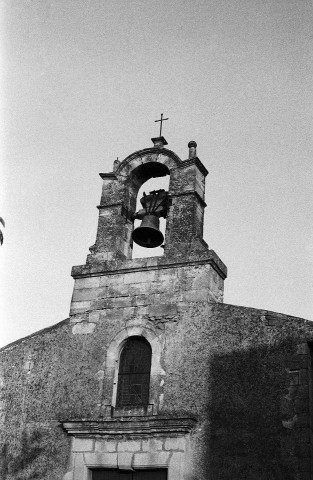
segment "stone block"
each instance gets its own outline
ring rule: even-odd
[[[90,309],[93,310],[100,310],[110,308],[114,307],[113,306],[113,299],[111,298],[107,298],[103,299],[99,299],[95,300],[90,303]]]
[[[74,289],[72,299],[73,303],[74,302],[86,301],[94,299],[96,295],[95,294],[96,291],[93,289],[87,288],[89,289]]]
[[[188,310],[192,307],[191,306],[189,302],[183,302],[181,301],[177,303],[177,308],[178,312],[183,312],[190,311]]]
[[[165,450],[177,450],[184,451],[185,449],[185,438],[183,437],[177,437],[175,438],[166,438],[164,446]]]
[[[163,448],[164,439],[160,438],[150,438],[142,441],[142,448],[143,452],[150,452],[161,451]]]
[[[106,309],[100,312],[100,321],[102,322],[106,320],[106,319],[113,320],[117,320],[121,319],[123,315],[124,309],[116,308],[118,309]]]
[[[133,306],[134,302],[134,301],[133,297],[129,296],[124,296],[126,297],[120,296],[122,297],[111,298],[112,302],[112,308],[120,308],[129,307]]]
[[[145,259],[146,261],[146,265],[149,266],[156,266],[158,265],[159,257],[149,257]]]
[[[149,306],[147,306],[141,305],[136,308],[136,316],[141,319],[147,317],[148,315]]]
[[[165,287],[164,283],[157,281],[153,281],[155,282],[151,282],[151,283],[149,286],[149,290],[151,295],[166,292],[168,287]]]
[[[107,288],[107,296],[110,297],[126,296],[130,295],[130,287],[132,287],[128,284],[124,284],[121,279],[120,282],[117,284],[114,283],[109,285]]]
[[[71,315],[84,312],[90,309],[90,306],[91,302],[89,301],[73,301],[71,302],[70,315]]]
[[[145,294],[141,294],[134,297],[134,304],[138,306],[145,305],[149,305],[153,303],[153,298],[150,296]]]
[[[276,327],[281,325],[284,323],[285,319],[282,314],[277,314],[273,312],[269,312],[264,316],[266,317],[267,325],[270,326]]]
[[[147,319],[143,319],[142,316],[137,316],[137,315],[133,317],[128,319],[126,322],[126,327],[140,327],[145,328],[147,325],[148,320]]]
[[[123,320],[127,320],[133,318],[135,315],[136,311],[136,307],[126,307],[122,309],[122,311],[118,314],[123,316]]]
[[[99,322],[100,318],[100,312],[98,311],[92,311],[94,312],[90,312],[88,318],[89,322],[94,323],[95,323]]]
[[[198,290],[190,290],[185,292],[183,296],[183,300],[189,302],[206,302],[208,298],[209,294],[209,290],[207,289],[200,289]]]
[[[171,457],[169,465],[169,477],[174,480],[181,480],[182,477],[184,472],[184,454],[181,452],[174,452]]]
[[[94,289],[94,293],[93,297],[96,298],[107,298],[108,296],[108,287],[104,286],[106,287],[101,287],[95,290]]]
[[[117,451],[120,452],[133,452],[140,451],[141,449],[141,441],[139,440],[126,440],[128,441],[119,442],[117,446]]]
[[[108,468],[117,468],[118,464],[117,457],[117,453],[106,453],[97,452],[93,453],[86,453],[84,454],[85,464],[88,466],[96,466]]]
[[[145,283],[149,283],[153,281],[155,277],[155,271],[153,270],[142,270],[144,271],[125,273],[124,276],[124,283],[128,284]]]
[[[167,467],[169,460],[170,456],[170,452],[159,451],[161,452],[137,453],[134,454],[133,465],[134,468],[148,468]]]
[[[74,459],[73,478],[76,480],[84,480],[84,473],[85,467],[84,454],[82,453],[78,453],[74,454]]]
[[[204,289],[208,289],[210,284],[210,279],[212,278],[208,269],[206,268],[207,269],[202,269],[194,272],[194,277],[192,283],[192,288],[193,290]]]
[[[104,275],[100,277],[99,285],[100,287],[107,286],[111,284],[111,275]]]
[[[74,325],[72,329],[72,333],[75,335],[88,334],[93,333],[94,330],[96,326],[96,324],[92,323],[88,323],[82,322]]]
[[[70,319],[70,323],[73,324],[78,323],[83,321],[87,321],[89,320],[89,316],[88,312],[83,312],[85,313],[76,314],[72,315]]]
[[[183,300],[183,293],[174,292],[170,292],[168,289],[167,292],[162,293],[158,295],[159,299],[160,300],[156,303],[167,304],[173,304]]]
[[[128,452],[121,452],[123,453],[118,453],[118,468],[121,470],[132,470],[133,456],[135,454]]]
[[[154,317],[160,318],[161,317],[172,317],[176,315],[177,313],[177,308],[176,304],[160,304],[158,305],[151,305],[149,308],[148,312],[149,316]]]
[[[134,296],[144,294],[148,294],[150,291],[150,287],[149,283],[139,283],[135,284],[127,284],[128,290],[130,296]]]
[[[91,289],[98,288],[100,284],[100,279],[103,277],[96,276],[98,277],[80,278],[76,279],[75,281],[74,290],[83,289],[87,289],[87,288]]]
[[[94,440],[92,439],[86,439],[78,438],[74,438],[73,440],[72,451],[75,452],[84,452],[93,451],[94,445]]]

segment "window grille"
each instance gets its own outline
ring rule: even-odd
[[[133,406],[146,406],[149,402],[149,392],[151,361],[151,353],[152,355],[150,344],[142,337],[130,337],[127,341],[121,353],[120,359],[118,381],[117,398],[116,407]]]

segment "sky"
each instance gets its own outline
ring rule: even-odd
[[[196,140],[198,157],[209,171],[206,186],[205,240],[229,268],[225,284],[225,303],[264,309],[313,319],[313,257],[312,206],[313,142],[312,138],[313,96],[313,6],[310,0],[94,0],[7,0],[0,3],[1,117],[0,129],[1,177],[0,216],[5,219],[4,243],[0,250],[0,347],[67,318],[74,282],[70,275],[72,265],[84,264],[89,248],[95,242],[101,186],[100,172],[110,172],[115,158],[123,159],[134,151],[152,146],[151,137],[158,136],[159,126],[154,122],[162,113],[170,119],[164,123],[163,132],[169,147],[183,160],[188,158],[188,141]]]

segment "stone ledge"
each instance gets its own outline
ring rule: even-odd
[[[61,423],[63,428],[70,436],[90,438],[95,435],[102,436],[128,435],[137,436],[148,436],[154,434],[161,434],[165,436],[174,435],[183,435],[190,432],[194,427],[197,421],[193,418],[175,418],[136,417],[132,418],[125,418],[96,421],[98,420],[75,420]]]
[[[153,257],[154,263],[150,262],[149,258],[120,261],[104,261],[100,263],[92,265],[91,264],[74,266],[72,268],[71,274],[74,279],[104,275],[112,275],[146,271],[172,268],[210,264],[224,280],[227,276],[227,267],[213,250],[208,250],[206,256],[198,259],[192,259],[184,261],[178,260],[170,260],[164,257]]]

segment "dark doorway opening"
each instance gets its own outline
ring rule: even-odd
[[[92,470],[92,480],[167,480],[167,470],[162,469],[146,470],[147,469],[142,470],[132,471],[133,472],[119,470],[105,469],[99,470]]]

